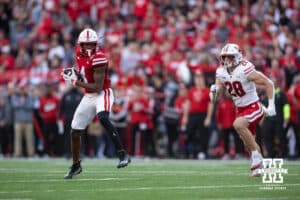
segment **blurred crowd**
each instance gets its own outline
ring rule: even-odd
[[[213,0],[87,0],[1,0],[0,5],[0,123],[0,154],[9,157],[35,156],[70,157],[69,131],[73,113],[83,94],[81,90],[65,84],[60,75],[63,68],[74,66],[74,49],[78,35],[85,27],[92,27],[99,35],[99,46],[106,54],[109,60],[110,74],[115,95],[115,101],[110,117],[116,126],[127,149],[132,155],[139,156],[206,159],[211,158],[233,159],[248,157],[232,126],[235,114],[231,99],[226,94],[214,107],[214,112],[208,113],[210,104],[208,87],[214,82],[215,71],[219,64],[218,53],[225,43],[230,42],[239,44],[246,59],[250,60],[256,67],[276,83],[276,108],[278,115],[273,118],[266,118],[258,127],[257,139],[262,147],[265,156],[299,158],[300,154],[300,0],[241,0],[237,1]],[[92,157],[114,157],[111,142],[98,122],[95,119],[86,131],[83,154]],[[266,94],[258,87],[262,103],[266,102]]]

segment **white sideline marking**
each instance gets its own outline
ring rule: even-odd
[[[69,181],[71,180],[66,180],[62,178],[60,179],[48,179],[42,180],[38,179],[24,180],[14,180],[0,181],[0,183],[37,183],[54,182],[64,182]],[[139,180],[141,179],[133,178],[86,178],[80,179],[74,178],[76,179],[72,179],[72,181],[112,181],[135,180]]]
[[[22,198],[11,198],[7,199],[0,199],[1,200],[32,200],[34,199]]]
[[[264,198],[258,197],[252,197],[250,198],[242,198],[244,200],[263,200],[272,199],[272,200],[275,198],[273,197],[262,197]],[[241,198],[205,198],[203,199],[216,200],[240,200]],[[288,197],[276,197],[276,200],[282,200],[289,199]]]
[[[155,173],[155,174],[159,173],[164,174],[197,174],[201,173],[201,171],[195,170],[190,170],[186,171],[180,170],[169,171],[165,170],[152,170],[142,171],[138,171],[132,170],[134,171],[121,171],[123,172],[131,174],[151,174]],[[65,170],[36,170],[18,169],[4,168],[0,168],[0,172],[11,173],[15,173],[17,172],[24,173],[65,173]],[[111,170],[95,170],[91,169],[93,170],[85,170],[84,173],[95,173],[100,174],[98,173],[105,174],[114,172]],[[210,170],[212,171],[203,172],[203,174],[209,173],[214,174],[218,173],[219,174],[228,174],[228,172],[223,172],[221,171],[217,172],[214,170]],[[233,172],[232,172],[232,174],[237,174]],[[240,171],[245,171],[241,169]]]
[[[204,186],[206,185],[202,186],[174,186],[154,187],[141,187],[123,188],[119,188],[93,189],[79,190],[81,189],[63,190],[58,190],[30,191],[0,191],[0,194],[4,194],[11,193],[9,194],[29,193],[40,192],[38,193],[45,192],[63,192],[61,191],[68,192],[106,192],[127,191],[136,191],[157,190],[187,190],[208,189],[226,189],[239,188],[260,187],[261,185],[210,185]],[[285,184],[283,185],[287,187],[290,186],[300,186],[300,183],[296,183],[294,184]]]
[[[1,200],[32,200],[34,199],[22,198],[11,198],[7,199],[8,198],[4,199],[0,199]]]

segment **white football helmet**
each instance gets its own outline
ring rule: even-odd
[[[232,43],[228,43],[223,47],[221,51],[220,56],[221,65],[227,68],[233,67],[238,65],[241,62],[243,58],[240,48],[237,44]]]
[[[83,30],[79,35],[77,43],[78,43],[81,49],[81,53],[90,57],[92,55],[96,52],[98,44],[98,40],[99,40],[97,33],[93,30],[89,28],[87,28]],[[88,48],[84,47],[84,44],[92,44],[92,46]]]

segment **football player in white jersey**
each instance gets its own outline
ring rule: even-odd
[[[259,145],[256,143],[255,139],[256,125],[263,117],[264,113],[268,116],[272,116],[276,115],[274,100],[274,87],[273,82],[260,72],[256,71],[254,65],[247,60],[243,59],[241,51],[237,44],[229,43],[222,48],[220,55],[220,66],[216,72],[216,82],[211,87],[211,91],[210,95],[212,100],[214,101],[218,99],[225,88],[231,96],[237,109],[237,115],[233,125],[240,137],[243,141],[246,148],[251,154],[252,163],[250,168],[252,171],[252,176],[259,176],[258,170],[261,166],[262,161],[262,157]],[[263,107],[259,102],[259,99],[256,90],[256,85],[261,86],[266,90],[268,97],[268,108]]]

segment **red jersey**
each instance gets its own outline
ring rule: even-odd
[[[294,94],[293,94],[295,98],[297,103],[296,102],[296,107],[299,111],[300,109],[300,84],[299,83],[295,85]]]
[[[230,99],[222,98],[218,103],[217,109],[216,112],[216,121],[218,125],[218,127],[222,129],[226,129],[233,128],[233,123],[235,119],[236,115],[236,110],[233,101]]]
[[[297,103],[294,99],[293,95],[289,93],[286,93],[290,107],[290,122],[297,124],[298,123],[297,108]]]
[[[207,112],[209,101],[210,103],[209,92],[210,92],[209,88],[205,87],[201,89],[197,89],[196,87],[193,87],[189,89],[188,94],[188,98],[190,102],[190,113],[203,113]]]
[[[43,119],[45,123],[56,123],[58,114],[59,107],[60,101],[55,95],[50,95],[52,96],[45,96],[41,97],[40,102],[40,107],[39,109],[41,116]]]
[[[149,107],[149,102],[147,99],[143,98],[137,98],[139,99],[135,99],[129,102],[128,109],[128,110],[130,113],[130,123],[132,124],[147,123],[149,119],[148,115],[149,115],[147,111],[146,111]]]
[[[105,67],[105,74],[103,86],[103,90],[110,88],[110,80],[108,70],[108,60],[105,55],[101,50],[98,50],[93,56],[89,57],[85,56],[81,53],[79,48],[77,48],[76,51],[76,55],[77,69],[78,71],[81,75],[86,83],[93,83],[95,82],[93,77],[94,69],[98,67]],[[85,89],[86,94],[87,93],[93,93],[95,92]]]

